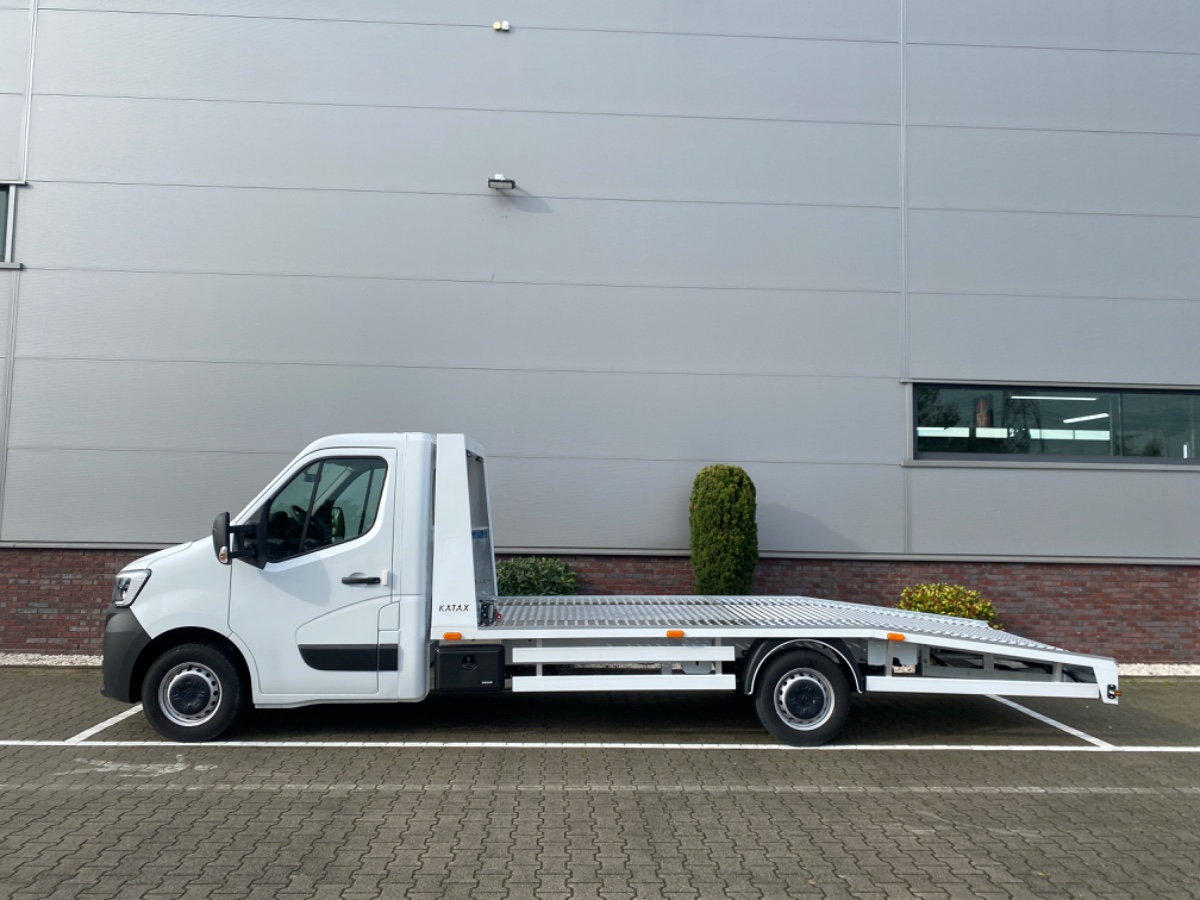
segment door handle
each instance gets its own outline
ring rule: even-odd
[[[381,584],[381,578],[377,576],[354,575],[341,578],[342,584],[353,585],[376,585]]]

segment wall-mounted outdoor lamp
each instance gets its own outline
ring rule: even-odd
[[[501,174],[497,173],[493,177],[488,179],[488,188],[499,191],[510,191],[516,188],[516,181]]]

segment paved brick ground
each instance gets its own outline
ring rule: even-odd
[[[80,669],[54,670],[14,668],[0,670],[0,740],[63,740],[119,712],[124,707],[100,696],[101,677],[97,669]]]
[[[529,898],[1189,898],[1200,895],[1200,754],[936,750],[778,750],[764,741],[762,749],[522,749],[56,745],[0,748],[0,898],[412,897]],[[478,736],[513,741],[589,738],[634,743],[676,738],[689,742],[759,742],[752,712],[735,698],[692,699],[646,696],[633,699],[520,697],[382,709],[301,710],[253,716],[235,735],[244,739],[459,740]],[[1087,746],[1084,742],[983,698],[934,702],[875,698],[855,709],[857,737],[885,743]],[[1200,683],[1128,683],[1123,705],[1030,703],[1085,730],[1107,726],[1113,744],[1191,744],[1200,724]],[[12,739],[25,718],[58,742],[123,708],[79,689],[78,674],[0,672],[0,739]],[[139,715],[96,735],[96,740],[153,739]]]

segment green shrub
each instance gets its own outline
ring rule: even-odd
[[[518,557],[498,560],[496,564],[497,590],[499,596],[545,595],[563,595],[576,594],[578,590],[577,577],[565,562],[556,558],[534,557]]]
[[[750,593],[758,557],[755,486],[747,474],[741,467],[719,464],[703,468],[695,478],[690,500],[691,559],[696,593],[711,595],[737,595]]]
[[[991,601],[980,596],[979,592],[962,586],[943,583],[925,583],[904,588],[897,608],[913,611],[933,613],[982,621],[994,628],[1002,628],[996,621],[997,615]]]

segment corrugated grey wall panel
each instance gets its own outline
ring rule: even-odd
[[[903,387],[890,379],[638,375],[149,362],[17,359],[9,442],[23,448],[296,451],[320,434],[371,431],[467,432],[497,455],[690,459],[717,456],[768,461],[890,463],[902,457],[904,442]]]
[[[1124,557],[1195,559],[1195,539],[1200,530],[1200,480],[1191,472],[1139,470],[1130,465],[1129,471],[1032,469],[913,469],[911,478],[912,551],[923,554]]]
[[[542,196],[898,206],[898,129],[892,126],[704,119],[542,114],[534,113],[63,97],[40,97],[30,136],[31,179],[237,186],[260,186],[488,194],[486,179],[498,170],[515,178],[523,191]]]
[[[27,4],[23,9],[0,8],[0,93],[18,94],[24,96],[27,85],[29,61],[28,57],[30,28],[29,9]]]
[[[54,267],[247,273],[270,273],[638,285],[703,285],[721,287],[809,288],[885,291],[899,288],[899,237],[895,210],[849,208],[549,200],[515,196],[469,197],[42,183],[22,197],[22,259],[31,267]]]
[[[900,297],[890,294],[587,287],[317,278],[181,275],[27,270],[22,277],[22,315],[17,350],[19,356],[261,362],[461,368],[735,374],[898,376],[900,369]]]
[[[898,52],[896,45],[850,41],[811,41],[798,48],[795,41],[607,32],[521,31],[499,36],[489,28],[433,27],[259,19],[67,13],[47,10],[40,14],[35,80],[37,92],[298,102],[518,109],[895,123],[899,111]]]
[[[1113,216],[923,211],[909,213],[909,261],[910,289],[917,292],[942,292],[1177,299],[1200,297],[1200,219]]]
[[[51,543],[109,543],[124,547],[132,543],[164,544],[208,537],[213,517],[223,511],[238,512],[295,454],[108,452],[12,449],[9,453],[3,527],[0,540]]]
[[[345,0],[81,0],[122,14],[40,8],[29,187],[21,195],[18,254],[23,264],[3,541],[160,541],[203,536],[217,510],[238,508],[304,443],[327,430],[467,430],[492,452],[498,539],[501,546],[683,550],[690,479],[708,461],[743,462],[759,484],[764,552],[903,554],[908,523],[914,554],[1170,556],[1195,543],[1197,498],[1181,472],[901,468],[909,427],[900,377],[1192,385],[1200,300],[1199,10],[1163,0],[865,0],[851,4],[770,0],[738,10],[706,1],[647,4],[631,0],[588,6],[531,0],[498,10],[474,0],[451,4]],[[27,58],[2,43],[28,40],[27,7],[0,0],[25,26],[0,30],[0,173],[5,161],[5,97],[22,98]],[[908,285],[900,285],[900,10],[906,15]],[[514,176],[527,195],[497,197],[483,186],[496,170]],[[498,36],[488,26],[502,16],[514,31]]]
[[[1200,216],[1200,137],[1194,136],[912,127],[907,134],[909,206],[977,209],[1115,213]]]
[[[98,533],[114,544],[206,540],[213,516],[224,510],[239,511],[294,454],[107,452],[13,449],[8,460],[11,486],[5,501],[5,524],[0,540],[39,542],[96,542]],[[570,460],[491,458],[489,468],[496,536],[499,547],[534,547],[686,550],[688,543],[687,506],[692,480],[701,465],[678,461]],[[903,490],[899,467],[746,465],[760,493],[760,546],[765,553],[779,547],[820,553],[875,550],[893,543],[903,511]]]
[[[701,465],[679,461],[571,460],[492,458],[488,467],[497,545],[501,547],[584,549],[590,548],[686,550],[689,543],[687,508],[692,482]],[[903,520],[903,483],[899,466],[765,465],[743,462],[757,489],[760,551],[767,553],[779,551],[825,553],[858,552],[899,552],[902,548]],[[715,461],[740,463],[735,457]]]
[[[8,94],[0,94],[0,182],[21,180],[23,130],[23,120],[25,101],[24,95]]]
[[[1181,385],[1195,384],[1197,374],[1196,349],[1200,344],[1200,302],[1171,300],[1162,301],[1067,298],[909,294],[910,371],[913,378],[1011,381]]]
[[[1004,0],[906,0],[906,38],[911,42],[999,45],[1022,47],[1071,47],[1085,49],[1119,49],[1176,52],[1200,52],[1200,5],[1184,0]]]
[[[990,126],[1030,128],[1200,133],[1200,109],[1194,88],[1200,81],[1200,55],[1015,49],[910,45],[907,59],[908,123],[915,124]]]
[[[596,29],[707,34],[742,34],[781,37],[832,38],[850,40],[897,40],[899,11],[896,0],[858,0],[848,4],[831,4],[824,0],[765,0],[737,9],[735,16],[723,2],[647,3],[642,0],[612,0],[603,4],[570,4],[555,0],[514,0],[506,5],[502,15],[510,19],[513,28]],[[388,22],[474,25],[488,28],[499,14],[494,3],[474,0],[398,4],[393,0],[74,0],[70,8],[238,16],[271,16],[285,18],[322,18]]]
[[[901,553],[904,549],[905,498],[903,473],[899,466],[861,466],[796,464],[775,466],[747,463],[746,467],[756,486],[761,553]]]

